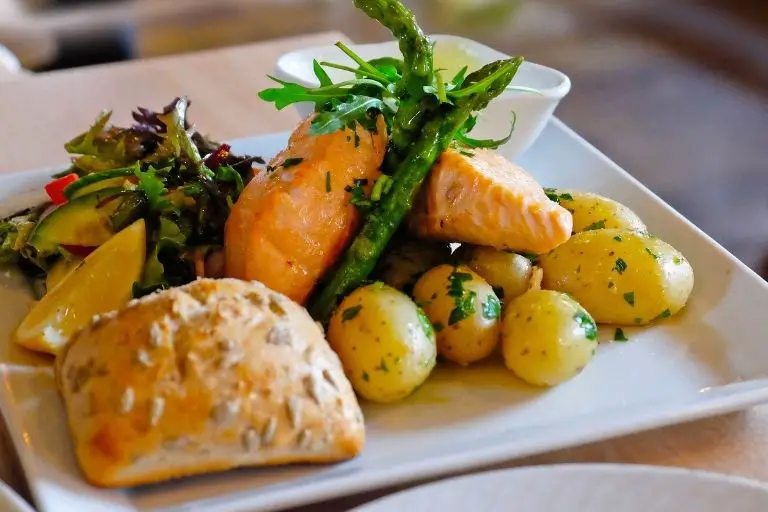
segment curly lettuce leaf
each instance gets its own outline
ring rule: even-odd
[[[21,251],[25,246],[28,238],[34,227],[38,216],[34,213],[22,214],[0,221],[0,264],[11,264],[17,262]]]
[[[100,113],[91,127],[85,132],[73,138],[64,145],[66,151],[74,156],[73,163],[76,168],[85,173],[95,172],[129,165],[139,160],[142,156],[145,150],[140,137],[130,130],[116,128],[109,125],[112,112],[105,110]]]
[[[166,274],[165,264],[161,262],[161,253],[170,250],[181,251],[186,243],[187,237],[176,223],[165,217],[160,217],[156,243],[145,265],[142,281],[134,287],[134,296],[140,296],[155,290],[167,288],[171,285]]]
[[[195,132],[194,128],[187,128],[187,111],[190,103],[186,97],[180,97],[175,103],[168,113],[159,114],[157,117],[165,126],[165,131],[162,142],[158,148],[156,156],[167,156],[187,160],[195,169],[202,170],[202,158],[198,149],[191,137]]]

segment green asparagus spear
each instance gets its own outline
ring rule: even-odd
[[[442,104],[426,124],[402,164],[395,172],[390,192],[377,203],[375,209],[367,216],[363,227],[343,256],[339,265],[332,273],[329,280],[325,283],[309,309],[313,317],[321,322],[326,323],[344,295],[365,281],[374,268],[381,254],[411,208],[422,183],[439,155],[448,148],[455,135],[473,112],[483,109],[508,86],[522,62],[522,58],[515,58],[488,65],[469,75],[465,83],[471,86],[482,84],[471,92],[456,99],[454,105]],[[494,77],[489,82],[485,79],[489,77]]]
[[[413,13],[398,0],[354,0],[354,4],[371,18],[376,20],[389,29],[398,40],[403,59],[402,78],[396,85],[396,94],[400,99],[398,110],[394,117],[390,136],[391,142],[384,168],[393,171],[407,154],[425,123],[427,109],[423,103],[425,99],[424,87],[432,85],[434,80],[433,57],[433,48],[432,43],[423,32],[416,22]]]

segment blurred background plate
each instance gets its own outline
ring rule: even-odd
[[[768,488],[760,483],[745,479],[710,473],[668,468],[634,465],[570,464],[572,465],[542,466],[489,472],[444,480],[395,494],[356,508],[351,512],[388,512],[396,510],[428,512],[464,512],[471,511],[496,512],[637,512],[672,512],[685,511],[708,512],[755,512],[768,509]]]

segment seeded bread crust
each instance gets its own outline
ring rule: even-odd
[[[102,487],[125,487],[243,466],[261,466],[303,462],[332,462],[352,458],[361,452],[365,437],[362,413],[339,359],[326,342],[323,331],[302,307],[258,283],[227,279],[202,279],[181,287],[160,292],[129,303],[124,309],[94,319],[89,326],[77,333],[57,359],[56,376],[65,407],[78,461],[87,481]]]

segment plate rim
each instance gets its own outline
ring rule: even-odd
[[[424,479],[443,478],[465,472],[474,472],[485,467],[520,459],[535,454],[612,439],[630,434],[742,410],[768,401],[768,377],[712,388],[724,392],[706,399],[689,401],[681,405],[672,401],[668,403],[640,404],[634,407],[634,417],[627,419],[623,418],[610,422],[609,428],[587,430],[579,435],[570,433],[552,441],[545,440],[527,444],[521,449],[519,442],[511,441],[496,443],[486,448],[474,448],[440,455],[383,469],[366,470],[303,483],[301,493],[294,487],[269,491],[269,496],[260,497],[252,491],[238,491],[225,496],[210,497],[161,509],[171,511],[204,510],[208,512],[241,510],[257,504],[263,511],[280,510],[407,483],[419,486]],[[582,149],[611,166],[614,171],[625,176],[651,200],[686,224],[700,238],[728,260],[748,277],[762,284],[764,290],[768,293],[768,283],[755,272],[632,175],[554,115],[548,124],[578,142]],[[41,512],[52,512],[57,509],[44,509],[38,504],[51,498],[39,476],[42,472],[32,470],[41,463],[35,460],[36,454],[32,449],[19,449],[25,446],[20,424],[9,419],[17,414],[11,389],[0,384],[0,410],[4,410],[7,427],[35,503]],[[227,142],[234,144],[261,139],[285,136],[290,132],[282,131],[235,139]],[[40,174],[61,169],[55,165],[1,175],[1,179],[32,173]],[[21,367],[0,362],[0,378]],[[556,431],[558,423],[544,426]],[[129,510],[139,511],[134,505]],[[48,499],[41,499],[44,494]]]

